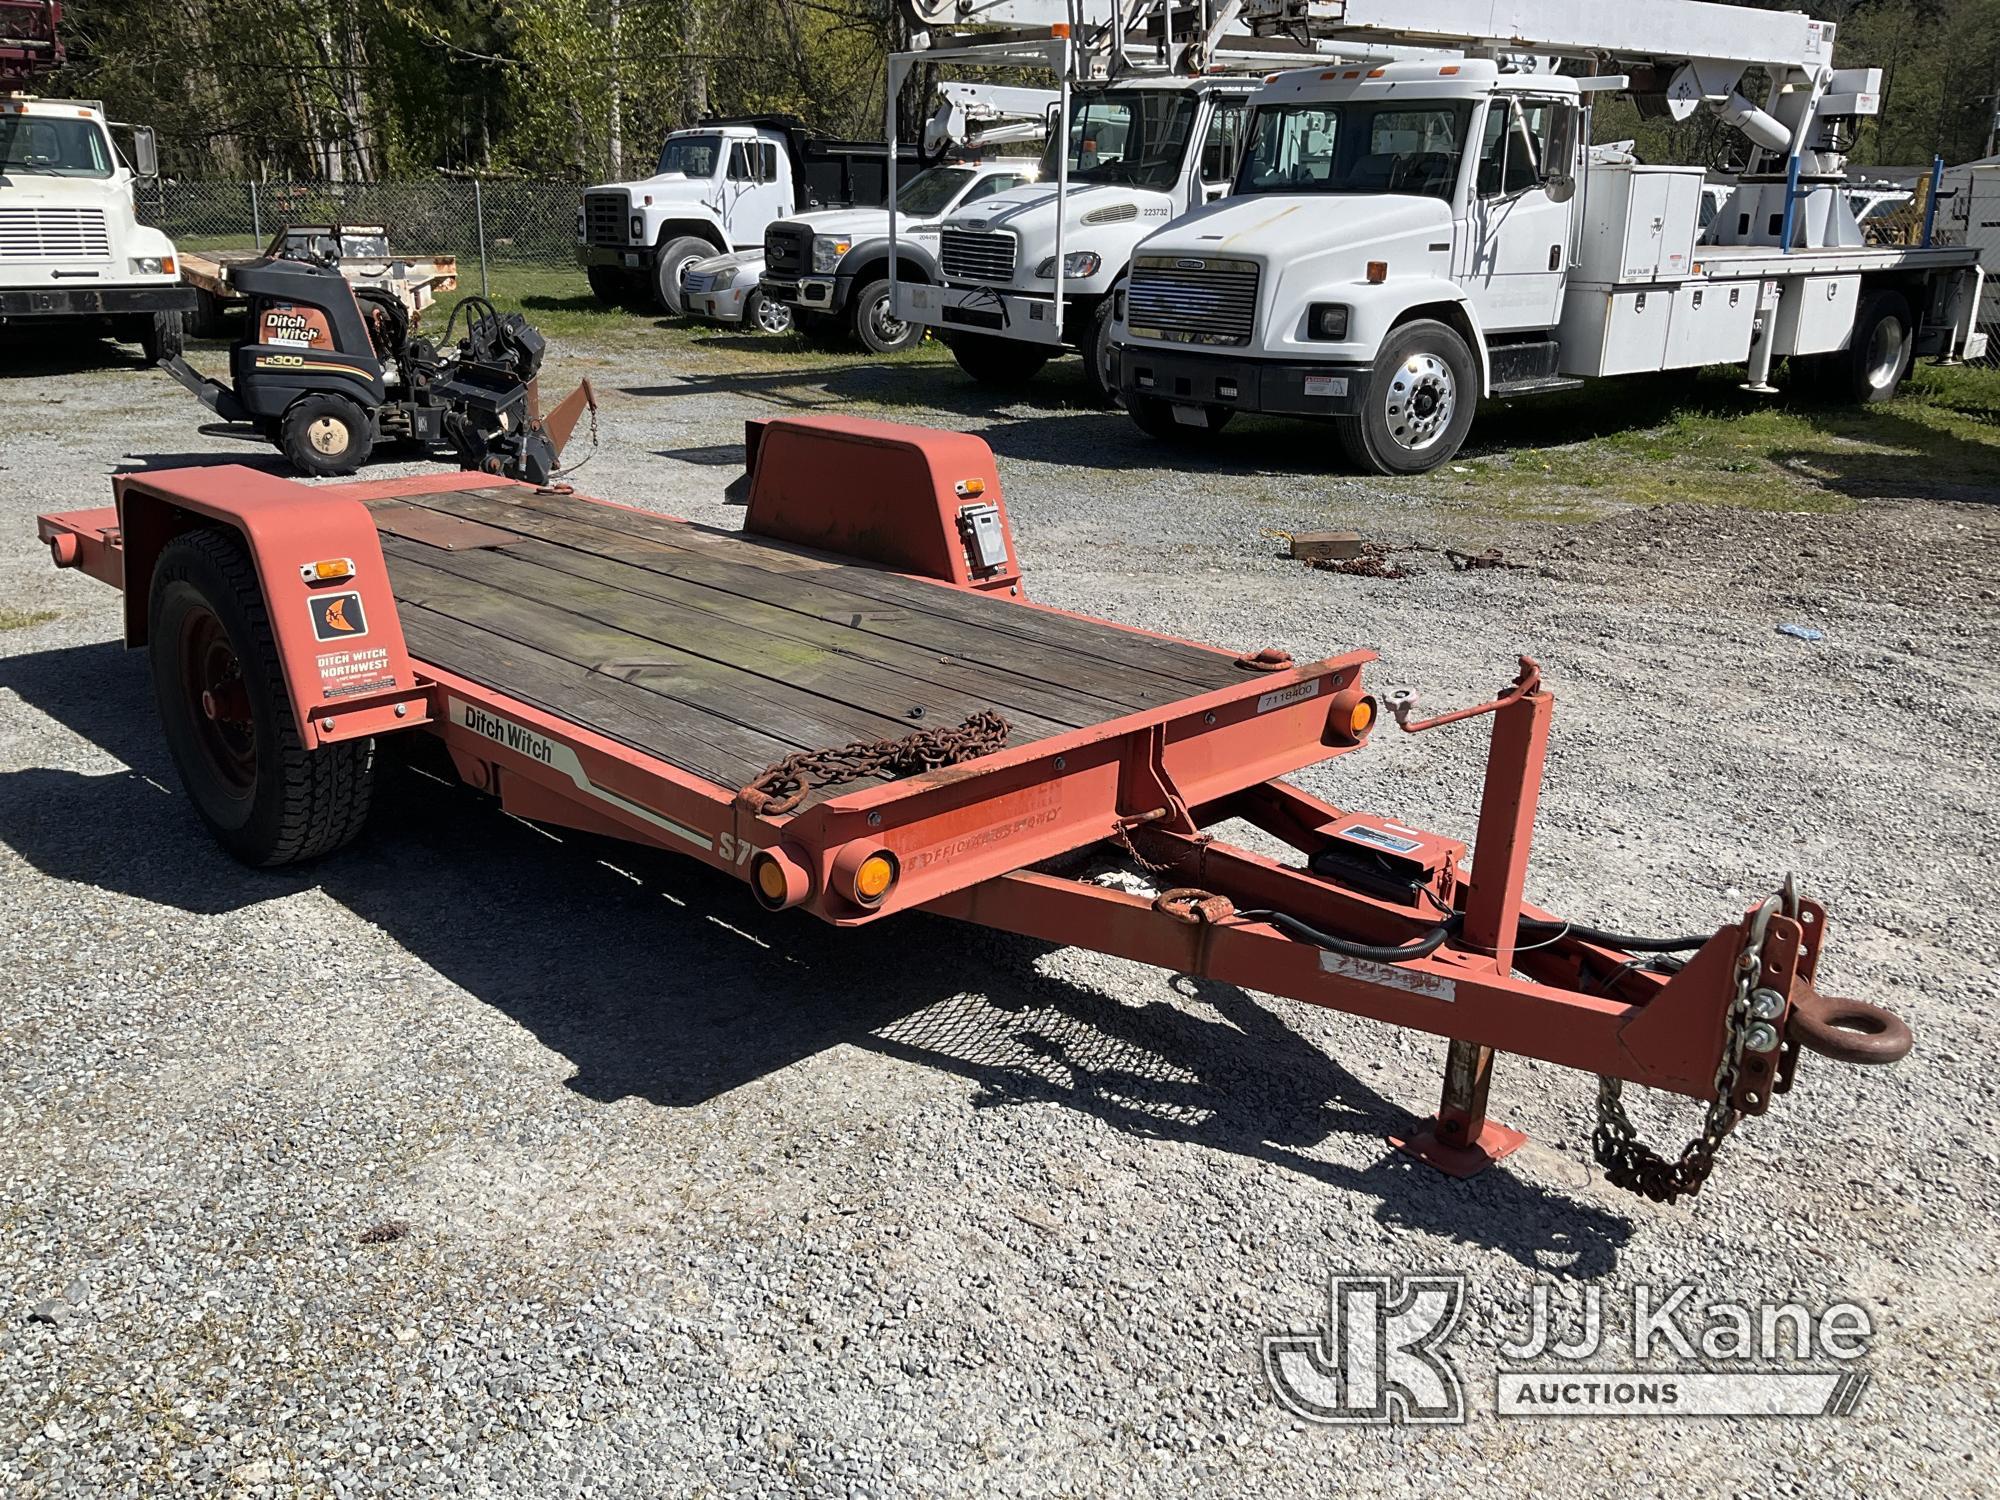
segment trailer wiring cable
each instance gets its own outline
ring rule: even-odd
[[[1630,953],[1670,953],[1696,950],[1704,946],[1712,935],[1652,938],[1616,933],[1567,922],[1523,917],[1518,924],[1522,932],[1555,932],[1554,942],[1566,934],[1595,945],[1613,948]]]
[[[1414,941],[1401,945],[1371,945],[1337,937],[1291,915],[1273,910],[1248,910],[1235,913],[1241,919],[1266,921],[1294,937],[1346,957],[1392,965],[1417,961],[1433,955],[1462,928],[1463,916],[1456,913]]]

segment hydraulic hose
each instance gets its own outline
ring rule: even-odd
[[[1295,917],[1277,911],[1248,911],[1237,913],[1241,917],[1266,921],[1295,937],[1341,955],[1361,960],[1389,964],[1407,963],[1425,958],[1436,952],[1462,926],[1462,918],[1456,914],[1411,943],[1393,946],[1373,945],[1355,942],[1326,933]]]

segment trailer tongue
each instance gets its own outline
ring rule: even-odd
[[[312,488],[234,466],[123,477],[114,508],[41,517],[53,558],[124,589],[126,643],[148,648],[165,732],[193,804],[225,847],[268,866],[331,852],[356,834],[366,813],[376,736],[414,729],[442,738],[461,777],[519,816],[674,850],[745,882],[758,902],[850,927],[918,909],[1202,975],[1449,1038],[1442,1107],[1405,1149],[1459,1176],[1508,1154],[1523,1138],[1485,1118],[1495,1054],[1516,1051],[1599,1076],[1596,1153],[1611,1180],[1664,1201],[1699,1190],[1726,1135],[1792,1086],[1802,1049],[1853,1062],[1894,1062],[1912,1043],[1907,1026],[1879,1008],[1818,993],[1825,910],[1787,888],[1706,936],[1643,940],[1577,926],[1525,901],[1525,876],[1553,701],[1531,660],[1493,701],[1420,720],[1406,694],[1381,706],[1363,683],[1369,651],[1301,664],[1275,649],[1238,655],[1028,603],[991,454],[976,438],[856,421],[802,417],[752,426],[752,492],[743,533],[723,532],[547,488],[467,474]],[[1472,861],[1461,842],[1305,794],[1284,776],[1361,750],[1390,717],[1402,733],[1434,730],[1490,718],[1491,745]],[[1619,1101],[1626,1082],[1688,1095],[1707,1106],[1699,1135],[1671,1160],[1640,1146]],[[1208,830],[1242,818],[1294,851],[1278,861],[1228,844]],[[1125,864],[1119,889],[1076,873],[1068,857],[1091,849]]]

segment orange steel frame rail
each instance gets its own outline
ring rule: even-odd
[[[1570,935],[1524,944],[1520,924],[1554,920],[1524,895],[1553,702],[1531,661],[1493,703],[1417,723],[1395,702],[1398,725],[1413,733],[1485,714],[1493,723],[1470,871],[1462,844],[1372,817],[1432,853],[1433,868],[1415,902],[1311,867],[1357,819],[1282,778],[1364,747],[1375,724],[1362,676],[1374,653],[1359,651],[1304,665],[1276,653],[1246,659],[1243,683],[935,771],[853,790],[784,815],[766,815],[757,800],[406,652],[367,499],[504,482],[461,474],[310,489],[233,466],[121,479],[115,508],[42,516],[39,529],[55,560],[126,590],[126,642],[144,643],[146,575],[165,537],[193,525],[234,526],[251,550],[278,634],[300,727],[309,745],[415,728],[442,738],[461,777],[518,816],[672,850],[749,884],[756,899],[850,927],[916,909],[1107,953],[1437,1035],[1450,1041],[1438,1114],[1399,1144],[1444,1171],[1466,1176],[1513,1150],[1524,1137],[1486,1119],[1493,1055],[1509,1052],[1700,1099],[1713,1095],[1754,912],[1724,924],[1675,972],[1659,972],[1616,948]],[[1813,988],[1824,936],[1825,910],[1808,900],[1766,922],[1754,983],[1785,997],[1784,1048],[1743,1057],[1732,1106],[1759,1115],[1789,1083],[1800,1041],[1850,1061],[1891,1061],[1909,1046],[1907,1028],[1871,1006],[1825,1000]],[[380,656],[363,676],[324,677],[300,568],[328,555],[349,559]],[[903,445],[962,468],[972,438],[825,420],[770,423],[761,446],[790,435],[811,455],[811,432]],[[1099,845],[1126,849],[1170,891],[1151,899],[1047,869],[1055,858]],[[1392,962],[1350,955],[1298,936],[1298,923],[1361,945],[1408,945],[1445,915],[1457,931],[1434,951]],[[1240,817],[1305,856],[1293,865],[1226,844],[1203,830]],[[877,854],[890,858],[894,883],[878,902],[856,899],[856,870]],[[1843,1050],[1829,1019],[1877,1041]],[[857,520],[850,543],[866,562],[866,523]],[[932,575],[939,588],[979,585]],[[1006,608],[1046,609],[1015,597]]]

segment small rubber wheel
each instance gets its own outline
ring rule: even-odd
[[[351,474],[367,461],[374,447],[370,419],[358,404],[341,395],[317,393],[303,396],[287,409],[280,422],[279,446],[297,471],[315,477]]]
[[[1440,321],[1417,320],[1394,329],[1379,351],[1358,411],[1333,419],[1345,452],[1355,468],[1382,475],[1407,475],[1428,472],[1456,455],[1470,430],[1478,405],[1479,373],[1470,348],[1455,330]]]
[[[852,301],[852,335],[865,349],[878,354],[893,354],[913,346],[921,341],[925,333],[925,324],[901,320],[894,313],[889,280],[878,278],[856,289]]]
[[[952,338],[950,347],[957,363],[966,374],[980,384],[1005,388],[1021,386],[1038,374],[1050,357],[1038,346],[990,336],[959,334]]]
[[[1114,408],[1121,404],[1119,385],[1119,350],[1113,339],[1114,297],[1108,296],[1101,301],[1090,322],[1082,350],[1086,366],[1086,381],[1093,401],[1104,408]]]
[[[627,274],[614,267],[597,265],[586,268],[586,279],[593,299],[601,305],[611,307],[623,306],[631,300],[632,290]]]
[[[746,296],[743,321],[745,327],[767,335],[782,336],[791,332],[793,325],[793,311],[790,305],[769,298],[759,289]]]
[[[186,319],[180,311],[155,313],[144,318],[139,328],[139,339],[144,357],[149,364],[157,364],[164,360],[178,356],[184,351],[186,332]]]
[[[693,261],[711,256],[718,252],[704,240],[689,235],[666,242],[657,252],[653,268],[655,300],[662,311],[673,316],[685,315],[685,306],[681,278],[683,270]]]
[[[1135,397],[1128,402],[1128,409],[1135,423],[1152,437],[1162,441],[1184,445],[1195,445],[1221,432],[1235,415],[1234,408],[1211,405],[1184,409],[1200,414],[1200,421],[1187,421],[1177,416],[1174,404],[1157,398]]]
[[[305,749],[287,693],[269,616],[248,551],[233,533],[210,529],[181,533],[160,553],[150,588],[148,653],[156,701],[170,752],[195,812],[222,846],[248,865],[271,868],[323,856],[351,842],[365,822],[373,791],[374,740],[350,740],[312,750]]]

